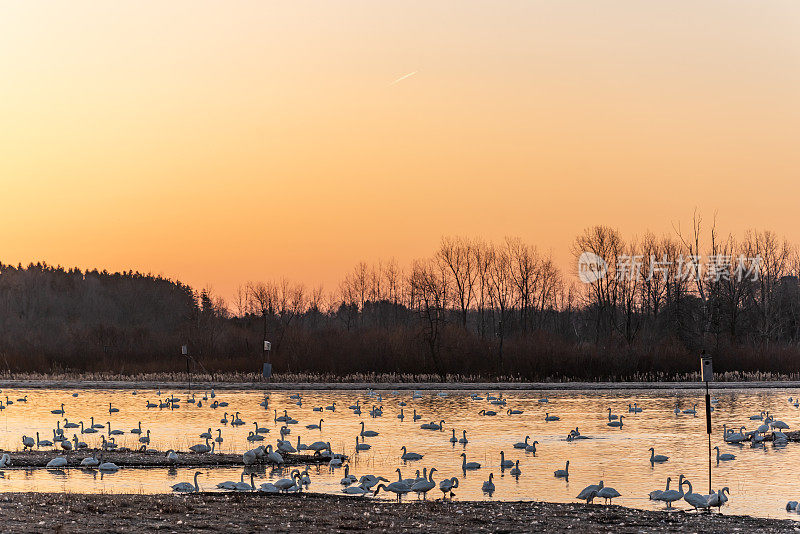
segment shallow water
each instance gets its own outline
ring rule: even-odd
[[[182,401],[176,410],[145,408],[146,401],[158,402],[156,391],[104,390],[5,390],[0,395],[4,403],[6,394],[13,403],[0,412],[0,448],[14,451],[20,449],[23,433],[51,440],[56,421],[84,422],[88,427],[90,419],[107,426],[96,434],[80,434],[80,428],[64,431],[93,446],[101,444],[100,434],[111,428],[126,431],[116,439],[121,446],[138,447],[138,436],[128,433],[141,421],[143,429],[151,431],[151,448],[187,450],[190,445],[202,442],[199,433],[222,428],[223,451],[240,453],[255,446],[245,439],[256,423],[271,430],[263,444],[275,443],[281,423],[274,421],[274,410],[287,412],[298,421],[288,438],[294,445],[299,434],[303,443],[330,440],[333,450],[351,456],[351,472],[357,476],[369,473],[396,480],[399,467],[406,479],[418,469],[435,467],[434,481],[456,475],[460,480],[455,499],[541,500],[571,503],[582,488],[602,480],[623,495],[614,504],[656,510],[665,506],[647,499],[650,491],[664,488],[667,476],[672,476],[674,489],[679,475],[684,473],[697,493],[708,493],[708,447],[701,391],[503,392],[507,406],[492,406],[485,400],[472,400],[467,392],[450,392],[445,398],[429,391],[414,400],[410,392],[382,392],[382,397],[354,391],[302,391],[302,407],[285,392],[271,393],[268,411],[261,407],[263,392],[218,391],[215,400],[229,402],[229,407],[210,409],[211,398],[202,402],[202,407]],[[800,426],[800,411],[787,401],[796,391],[776,389],[711,392],[719,401],[713,414],[712,445],[737,456],[735,460],[712,465],[713,489],[728,486],[732,492],[725,512],[765,517],[798,518],[785,512],[785,503],[800,498],[800,479],[793,471],[800,462],[800,443],[754,448],[727,444],[722,441],[722,425],[753,429],[762,423],[748,418],[764,409],[794,429]],[[4,491],[55,491],[125,493],[167,493],[174,482],[191,480],[195,468],[126,468],[105,476],[93,470],[6,469],[0,484]],[[343,469],[311,466],[311,492],[340,492]],[[203,468],[199,480],[202,490],[212,490],[219,481],[240,479],[241,468]],[[372,450],[353,452],[361,421],[380,435],[366,439]],[[499,467],[501,449],[509,460],[518,460],[522,474],[516,479]],[[285,477],[286,471],[260,468],[256,473],[256,484]],[[535,456],[512,447],[528,435],[539,442]],[[224,413],[238,411],[246,424],[236,428],[219,423]],[[622,429],[608,428],[607,408],[625,417]],[[478,471],[461,472],[461,453],[483,465]],[[425,455],[421,461],[402,462],[400,446]],[[648,448],[671,458],[667,463],[650,466]],[[444,419],[444,431],[420,430],[420,423]],[[490,498],[480,490],[491,472],[497,489]],[[683,410],[697,403],[698,416],[672,413],[677,400]],[[466,446],[449,442],[454,427],[458,438],[465,429],[469,442]],[[554,478],[553,470],[562,469],[569,459],[569,481]],[[569,430],[577,427],[588,439],[565,441]],[[373,419],[368,412],[373,405],[383,405],[385,415]],[[315,412],[311,409],[336,402],[336,411]],[[360,417],[346,407],[359,400],[363,408]],[[49,413],[63,402],[67,413],[62,417]],[[161,399],[172,393],[185,400],[187,393],[163,389]],[[404,422],[397,419],[400,401],[406,401]],[[637,402],[643,413],[628,413],[628,404]],[[323,418],[322,430],[306,430],[305,425],[319,422]],[[499,412],[493,417],[477,415],[483,408]],[[545,412],[560,416],[560,421],[545,422]],[[507,415],[506,409],[523,410],[522,415]],[[441,497],[438,485],[427,498]],[[424,417],[413,423],[413,410]],[[109,414],[109,402],[120,412]],[[15,402],[27,394],[28,403]],[[195,399],[201,400],[205,392],[196,392]],[[537,402],[546,395],[550,403]]]

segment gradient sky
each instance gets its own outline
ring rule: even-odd
[[[519,236],[552,252],[567,269],[571,240],[586,226],[601,223],[617,226],[627,234],[671,231],[673,222],[689,220],[696,206],[709,215],[717,210],[724,229],[770,228],[800,243],[800,149],[800,3],[793,1],[484,1],[154,1],[38,2],[0,2],[0,261],[15,263],[42,259],[55,264],[151,271],[230,295],[240,282],[283,276],[332,289],[356,261],[393,257],[402,263],[432,253],[442,235]]]

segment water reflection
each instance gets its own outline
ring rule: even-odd
[[[4,390],[11,400],[27,397],[27,402],[15,402],[0,412],[0,447],[13,452],[22,448],[22,435],[50,438],[57,427],[92,448],[113,437],[118,447],[138,448],[149,433],[149,448],[183,450],[206,441],[199,435],[210,432],[217,451],[241,453],[257,444],[246,439],[256,428],[272,445],[284,426],[292,443],[330,442],[334,451],[350,456],[351,473],[379,475],[397,481],[397,468],[405,479],[418,470],[435,468],[436,494],[440,480],[459,477],[453,492],[456,499],[542,500],[572,502],[579,489],[602,480],[623,494],[613,502],[626,506],[646,508],[664,507],[648,499],[648,492],[663,488],[669,475],[675,482],[684,473],[698,492],[707,490],[707,442],[701,392],[679,391],[525,392],[452,392],[445,396],[426,394],[413,398],[410,392],[372,394],[350,391],[307,391],[292,399],[289,392],[274,392],[265,404],[263,392],[218,391],[213,399],[208,392],[194,392],[195,403],[187,392],[146,390],[80,390],[31,390]],[[731,390],[714,394],[719,399],[713,417],[712,445],[737,458],[712,464],[713,488],[731,487],[728,512],[785,518],[785,502],[800,495],[800,479],[790,475],[800,460],[800,444],[733,444],[722,441],[722,426],[753,430],[764,422],[750,418],[766,410],[795,429],[800,422],[800,411],[787,400],[797,392],[780,390]],[[173,483],[192,480],[195,470],[175,466],[167,468],[123,468],[109,475],[92,469],[4,469],[3,491],[140,492],[168,492]],[[312,491],[341,492],[342,469],[309,465]],[[202,468],[199,480],[202,490],[214,490],[220,480],[239,480],[243,468]],[[289,476],[288,469],[249,465],[243,473],[256,476],[256,485]],[[420,460],[402,461],[402,448],[424,455]],[[650,463],[650,448],[670,459],[661,463]],[[554,477],[569,461],[568,477]],[[492,473],[493,492],[482,491]],[[464,461],[481,465],[464,471]],[[764,478],[765,473],[779,473],[783,476]],[[478,415],[483,410],[497,413],[493,416]],[[244,424],[230,425],[237,416]],[[64,414],[53,414],[64,404]],[[94,433],[85,430],[99,424]],[[622,426],[607,426],[621,420]],[[501,450],[506,464],[501,467]]]

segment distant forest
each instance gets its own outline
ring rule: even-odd
[[[800,263],[795,247],[771,232],[750,231],[740,239],[719,234],[714,224],[704,230],[697,215],[687,235],[654,236],[625,240],[616,229],[602,226],[587,228],[572,244],[576,260],[586,250],[607,261],[608,276],[588,284],[578,281],[577,270],[564,274],[549,256],[517,238],[494,243],[464,237],[445,237],[433,255],[402,268],[395,262],[359,263],[332,292],[284,280],[247,282],[228,303],[206,290],[197,290],[176,281],[149,274],[70,269],[38,263],[25,266],[0,265],[0,371],[8,373],[82,371],[122,373],[181,372],[187,368],[179,347],[188,344],[192,368],[209,372],[260,372],[265,337],[273,343],[271,357],[276,373],[401,373],[527,379],[666,379],[697,370],[701,349],[714,356],[716,371],[796,373],[800,364]],[[728,276],[681,278],[663,267],[694,255],[761,258],[758,280],[735,277],[736,261],[723,264]],[[639,257],[644,277],[627,279],[620,275],[624,258]]]

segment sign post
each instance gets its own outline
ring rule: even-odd
[[[190,365],[188,351],[188,345],[181,345],[181,352],[182,356],[186,359],[186,369],[189,385],[189,389],[191,392],[191,382]]]
[[[709,494],[712,492],[712,460],[711,435],[712,431],[711,424],[711,402],[709,390],[709,382],[713,380],[713,373],[712,358],[709,356],[701,355],[701,379],[705,384],[706,423],[708,439],[708,472]]]
[[[270,360],[271,342],[264,339],[264,360],[262,370],[262,377],[268,380],[271,376],[272,370],[272,366]]]

